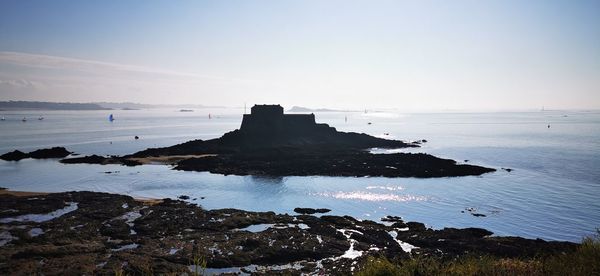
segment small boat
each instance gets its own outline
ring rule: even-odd
[[[180,109],[180,112],[194,112],[194,110],[190,109]]]
[[[211,114],[209,112],[208,117],[210,119],[212,119]]]
[[[26,117],[23,117],[22,122],[26,122],[27,121]]]
[[[369,122],[368,121],[368,125],[371,125],[373,123]]]
[[[115,120],[113,114],[110,114],[108,119],[109,119],[110,122],[113,122]]]
[[[39,120],[43,120],[44,118],[45,117],[41,116],[37,119]]]
[[[0,119],[1,121],[5,121],[6,120],[4,116],[3,115]]]

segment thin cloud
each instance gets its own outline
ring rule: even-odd
[[[23,79],[16,79],[6,80],[0,79],[0,86],[7,86],[15,88],[33,88],[37,86],[36,82],[31,81]]]
[[[24,66],[36,68],[62,70],[69,70],[100,74],[128,73],[152,75],[167,78],[201,79],[208,80],[243,82],[261,82],[257,80],[253,80],[215,76],[197,74],[181,72],[124,64],[113,63],[100,61],[70,58],[66,57],[44,55],[16,52],[12,52],[0,51],[0,63],[7,63],[20,66]]]

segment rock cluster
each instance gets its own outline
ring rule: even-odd
[[[69,156],[71,153],[63,147],[52,147],[54,148],[42,149],[37,150],[27,153],[17,150],[1,155],[0,159],[7,161],[18,161],[27,158],[41,159],[52,158],[63,158]]]
[[[0,194],[0,205],[4,207],[0,215],[0,275],[23,274],[114,274],[120,271],[130,275],[192,272],[196,270],[214,273],[254,272],[259,273],[301,273],[348,274],[359,267],[366,256],[381,255],[391,258],[409,258],[420,255],[432,255],[448,257],[471,253],[505,257],[524,257],[574,250],[575,244],[565,242],[550,242],[512,237],[493,237],[491,231],[475,228],[433,230],[418,222],[405,222],[399,217],[386,217],[380,222],[365,220],[361,221],[348,216],[322,216],[277,214],[270,212],[254,212],[232,209],[207,210],[184,201],[165,199],[157,204],[139,202],[128,196],[93,192],[68,192],[40,196],[18,197]],[[201,267],[202,260],[206,260],[206,267]],[[313,210],[298,208],[304,212]]]

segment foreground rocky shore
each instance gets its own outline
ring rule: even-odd
[[[332,216],[321,213],[330,211],[326,209],[296,208],[296,214],[276,214],[272,212],[254,212],[232,209],[208,210],[182,200],[141,201],[123,195],[89,192],[69,192],[63,193],[26,195],[0,194],[0,274],[44,274],[48,275],[83,274],[115,274],[123,272],[130,275],[168,273],[209,274],[232,273],[265,274],[289,273],[328,274],[347,275],[362,268],[367,258],[374,256],[392,259],[409,259],[421,256],[448,258],[469,254],[503,257],[528,257],[574,251],[577,245],[569,242],[551,242],[513,237],[493,237],[490,231],[478,228],[433,230],[418,222],[405,222],[399,217],[386,217],[378,221],[362,221],[346,216]]]

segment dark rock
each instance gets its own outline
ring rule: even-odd
[[[423,231],[427,229],[423,223],[415,222],[407,222],[406,224],[408,228],[412,231]]]
[[[18,150],[14,150],[16,151],[9,152],[4,154],[0,156],[0,159],[7,161],[18,161],[29,157],[29,155],[25,153]]]
[[[380,221],[391,222],[403,222],[402,218],[398,216],[393,216],[389,215],[380,219],[382,220]]]
[[[402,141],[378,138],[362,133],[340,132],[326,124],[316,123],[314,114],[284,114],[281,105],[258,105],[253,107],[251,114],[244,115],[240,129],[225,133],[222,137],[205,141],[195,140],[164,148],[151,148],[130,155],[108,157],[90,156],[78,158],[65,159],[60,162],[67,163],[119,164],[133,166],[141,164],[131,159],[156,156],[191,155],[203,155],[203,157],[185,159],[178,162],[174,169],[192,171],[207,171],[212,173],[279,177],[290,176],[322,175],[327,176],[373,176],[396,177],[437,177],[479,175],[495,171],[494,169],[457,163],[453,160],[439,158],[426,154],[399,153],[395,154],[371,154],[365,150],[369,148],[393,148],[418,147],[417,143],[406,143]]]
[[[180,195],[178,198],[183,200],[187,200],[191,198],[190,197],[186,195]]]
[[[140,157],[169,155],[202,154],[212,153],[221,154],[227,154],[243,152],[250,153],[258,153],[265,149],[290,148],[303,151],[318,152],[326,152],[344,150],[360,150],[373,147],[386,148],[419,147],[418,146],[400,141],[377,138],[366,134],[339,132],[334,128],[327,125],[316,123],[314,114],[283,114],[283,107],[276,105],[259,105],[252,107],[252,113],[244,115],[240,129],[229,132],[219,138],[205,141],[201,140],[196,140],[169,147],[148,149],[125,157]]]
[[[117,271],[124,271],[131,275],[154,274],[176,274],[189,273],[188,266],[199,262],[198,257],[204,258],[209,268],[243,267],[253,264],[267,267],[261,274],[298,274],[302,272],[290,268],[284,273],[276,266],[297,263],[304,265],[302,273],[347,275],[352,273],[352,262],[372,256],[385,256],[390,259],[411,258],[388,232],[395,231],[398,239],[418,247],[413,254],[452,257],[467,254],[507,257],[537,257],[547,254],[573,251],[577,245],[566,242],[550,242],[512,237],[491,237],[492,232],[478,228],[432,230],[417,222],[407,222],[407,232],[368,220],[360,221],[348,216],[325,216],[319,217],[307,215],[292,216],[270,212],[251,212],[233,209],[205,210],[198,206],[183,201],[166,199],[156,205],[144,205],[128,196],[89,192],[69,192],[30,197],[0,196],[0,206],[16,212],[0,212],[0,218],[14,217],[26,214],[46,214],[74,203],[79,204],[77,209],[46,222],[9,222],[5,230],[19,240],[12,240],[0,248],[0,275],[33,274],[43,270],[45,274],[113,274]],[[340,258],[350,247],[352,241],[355,250],[363,251],[363,256],[356,260]],[[238,231],[247,226],[264,223],[276,225],[261,232]],[[43,234],[33,238],[27,234],[33,228],[43,229]],[[385,217],[389,221],[401,222],[401,217]],[[307,224],[308,228],[293,227],[299,223]]]
[[[259,154],[246,154],[222,155],[198,158],[192,158],[180,161],[174,169],[180,170],[197,171],[207,171],[212,173],[242,175],[301,176],[315,175],[334,176],[373,176],[396,177],[437,177],[479,175],[496,170],[473,165],[459,164],[452,160],[439,158],[421,153],[373,154],[362,152],[327,154],[314,154],[298,152],[289,152],[274,150],[270,151],[266,150]]]
[[[36,159],[55,158],[63,158],[71,154],[71,152],[70,152],[63,147],[52,147],[54,148],[45,149],[41,149],[34,151],[30,152],[29,155],[32,158]]]
[[[514,170],[510,168],[503,168],[501,169],[507,172],[511,172]]]
[[[298,207],[294,209],[294,212],[301,214],[309,214],[322,213],[326,213],[331,211],[330,209],[324,208],[312,209],[314,208],[302,208]]]
[[[92,156],[87,156],[71,158],[68,158],[60,160],[61,163],[70,164],[102,164],[100,165],[109,164],[118,164],[128,166],[134,166],[143,165],[140,162],[116,156],[105,157],[97,155],[90,155]]]
[[[108,163],[111,159],[112,158],[108,158],[97,155],[90,155],[92,156],[87,156],[71,158],[64,159],[60,160],[61,163],[70,164],[84,163],[91,164],[108,164]]]
[[[0,158],[7,161],[18,161],[25,158],[43,159],[50,158],[62,158],[72,154],[63,147],[54,147],[47,149],[40,149],[33,151],[29,153],[25,153],[17,150],[4,154]]]

